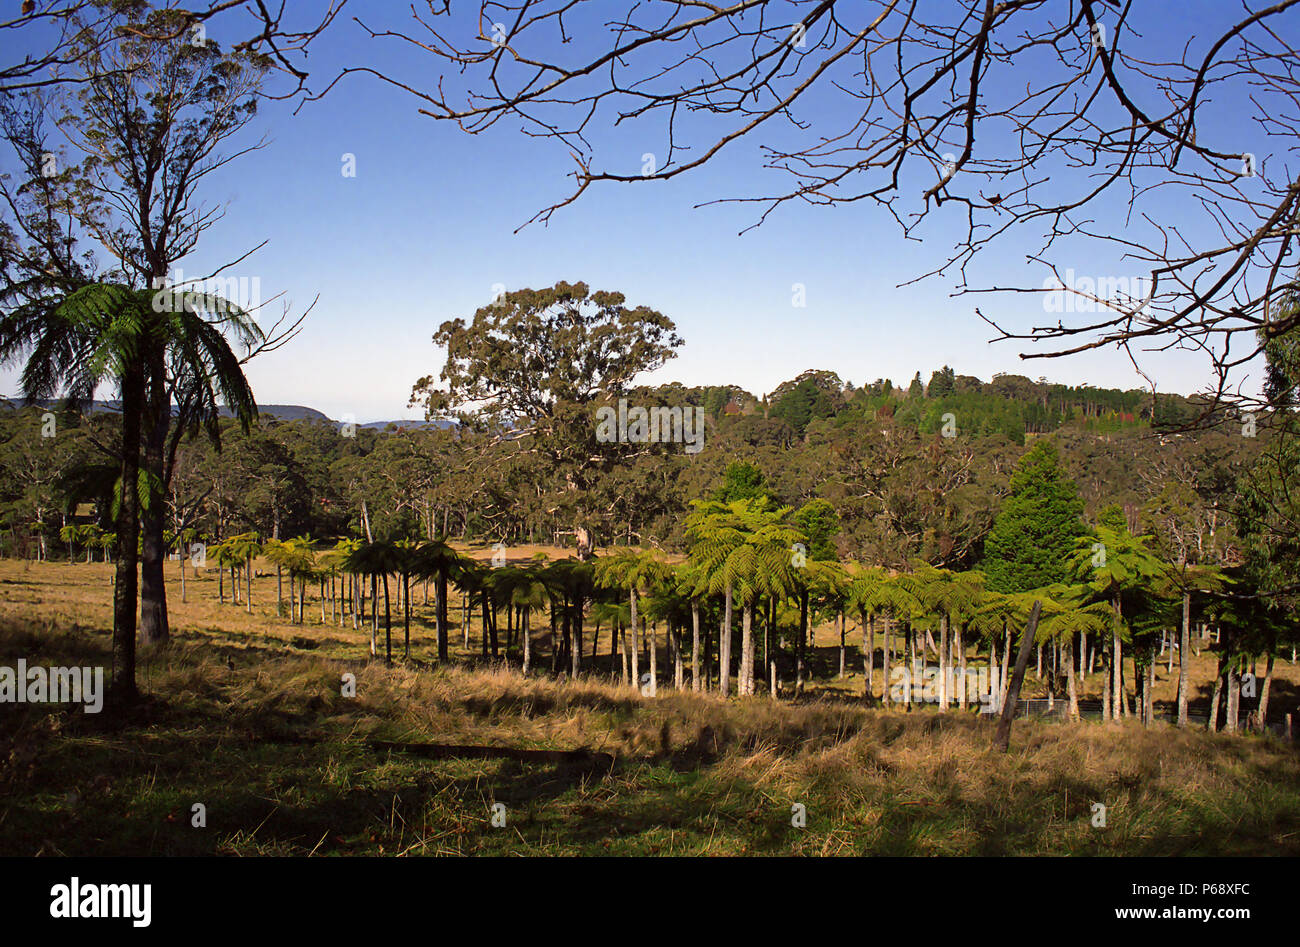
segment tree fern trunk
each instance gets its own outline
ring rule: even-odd
[[[698,693],[702,691],[702,683],[700,677],[700,616],[698,599],[692,597],[691,602],[692,626],[692,687],[693,691]]]
[[[731,645],[733,598],[732,585],[728,583],[724,598],[724,610],[720,632],[719,653],[720,678],[719,683],[720,694],[725,698],[729,696],[730,689],[731,663]]]
[[[640,642],[638,635],[638,606],[636,590],[632,589],[630,593],[630,601],[631,661],[630,670],[632,687],[640,688],[639,659]]]
[[[741,664],[739,675],[739,695],[748,696],[752,694],[753,668],[754,661],[752,628],[753,606],[752,600],[748,600],[743,603],[742,612]]]

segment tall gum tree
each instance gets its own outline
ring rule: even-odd
[[[569,517],[581,557],[586,555],[592,544],[584,508],[595,482],[613,465],[655,445],[598,442],[596,408],[624,395],[637,375],[662,367],[682,343],[672,320],[647,306],[628,307],[623,293],[591,290],[585,283],[560,282],[549,288],[509,291],[478,309],[469,323],[460,318],[444,322],[432,340],[448,353],[439,377],[422,377],[413,386],[411,404],[422,406],[428,420],[454,418],[464,427],[488,434],[494,441],[517,440],[542,463],[551,511]]]

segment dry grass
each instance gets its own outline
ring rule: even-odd
[[[794,704],[761,698],[728,701],[669,690],[653,700],[597,679],[556,682],[499,669],[388,667],[367,659],[365,631],[294,626],[269,614],[219,606],[203,581],[173,611],[177,639],[162,652],[144,655],[140,681],[150,698],[131,720],[15,705],[0,706],[0,850],[14,854],[597,854],[1300,854],[1300,756],[1273,738],[1217,736],[1168,728],[1018,721],[1008,755],[989,750],[989,721],[961,714],[886,713],[827,696]],[[22,657],[48,664],[107,663],[107,573],[100,567],[0,563],[0,664]],[[601,751],[615,762],[538,763],[504,759],[431,759],[370,749],[369,740]],[[193,803],[207,806],[207,828],[190,826]],[[356,698],[339,693],[342,674],[356,674]],[[807,826],[791,825],[794,805],[806,806]],[[1106,828],[1092,825],[1095,803],[1106,806]],[[495,803],[505,805],[506,827],[490,823]],[[306,636],[316,640],[309,651],[293,643]]]

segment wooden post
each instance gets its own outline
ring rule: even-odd
[[[1288,713],[1285,716],[1285,737],[1288,742],[1293,742],[1292,718],[1292,714]]]
[[[1035,600],[1032,607],[1008,690],[1000,721],[995,735],[994,746],[1006,752],[1009,748],[1010,732],[1022,682],[1031,654],[1034,650],[1034,640],[1041,609],[1041,601]]]

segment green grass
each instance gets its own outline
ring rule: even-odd
[[[147,656],[147,701],[128,719],[19,705],[0,706],[0,848],[7,854],[528,854],[532,855],[973,854],[1300,854],[1300,759],[1276,739],[1118,725],[1017,722],[1009,755],[991,752],[989,722],[965,714],[884,713],[832,698],[793,704],[760,697],[729,701],[668,691],[651,700],[599,681],[555,682],[504,671],[388,669],[354,654],[305,652],[274,635],[233,644],[228,633],[186,629],[166,650]],[[107,630],[17,620],[0,619],[0,663],[108,664]],[[503,759],[434,759],[372,750],[368,740],[599,750],[615,762],[538,763]],[[342,698],[338,681],[345,670],[358,675],[358,697]],[[192,804],[206,805],[207,827],[191,826]],[[1096,801],[1107,806],[1105,829],[1091,825]],[[806,828],[790,824],[795,802],[807,809]],[[506,826],[492,826],[493,804],[506,805]]]

